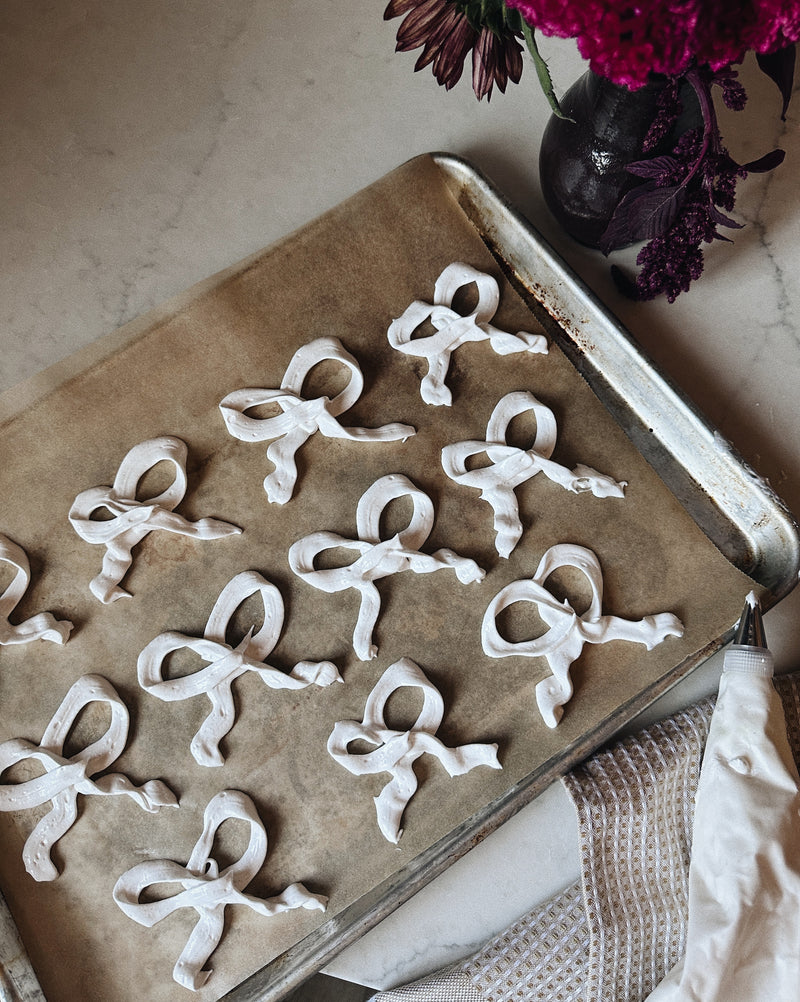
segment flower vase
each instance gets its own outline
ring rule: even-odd
[[[539,165],[541,185],[546,204],[562,228],[580,243],[596,249],[620,199],[642,180],[626,170],[626,165],[634,161],[669,151],[680,133],[702,122],[694,91],[681,92],[685,110],[671,134],[655,148],[643,154],[643,144],[657,113],[660,95],[667,84],[666,79],[654,79],[640,89],[630,90],[588,70],[566,93],[561,102],[562,110],[572,121],[552,115],[542,136]]]

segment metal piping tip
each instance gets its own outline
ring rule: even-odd
[[[754,593],[750,592],[747,597],[744,609],[739,620],[734,640],[734,644],[741,646],[746,646],[763,649],[767,649],[767,645],[760,604]]]

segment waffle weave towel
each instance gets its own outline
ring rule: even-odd
[[[544,904],[536,907],[466,960],[411,984],[374,995],[372,1002],[643,1002],[684,953],[688,905],[688,875],[694,805],[701,760],[716,699],[709,698],[593,755],[562,779],[579,817],[581,879]],[[795,761],[800,761],[800,673],[774,679],[784,707],[788,735]]]

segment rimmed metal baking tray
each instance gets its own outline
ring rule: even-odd
[[[800,567],[800,535],[790,512],[765,481],[759,478],[692,405],[647,359],[632,337],[531,226],[478,170],[466,161],[447,153],[430,155],[460,207],[501,268],[551,336],[681,504],[728,560],[768,590],[765,607],[774,604],[794,587]],[[584,736],[557,764],[546,762],[381,883],[224,996],[233,1002],[265,1002],[282,998],[540,793],[547,785],[610,737],[620,725],[619,715]],[[651,688],[630,700],[621,710],[628,720],[731,638],[724,634],[678,666],[660,688]],[[32,978],[20,997],[26,1002],[43,999]],[[19,947],[10,918],[6,937],[18,966]]]

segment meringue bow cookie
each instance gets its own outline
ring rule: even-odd
[[[485,653],[494,658],[513,656],[545,657],[553,674],[536,685],[536,699],[542,717],[548,727],[555,728],[563,715],[563,707],[572,696],[573,687],[569,672],[572,664],[580,655],[585,643],[601,644],[614,640],[622,640],[644,644],[649,651],[669,636],[683,636],[683,624],[672,613],[661,613],[633,621],[602,614],[603,579],[599,560],[592,550],[575,544],[563,543],[552,546],[545,552],[533,577],[512,582],[501,589],[488,606],[482,624],[482,646]],[[544,634],[536,638],[519,642],[508,641],[499,632],[496,621],[498,615],[514,603],[523,601],[535,604],[539,615],[548,628]],[[592,598],[587,610],[579,616],[566,599],[561,603],[545,586],[545,581],[555,570],[565,566],[573,567],[583,572],[591,588]]]
[[[444,702],[439,692],[416,663],[403,657],[385,671],[367,698],[362,721],[347,720],[337,722],[328,740],[328,751],[332,758],[355,776],[389,772],[392,778],[375,799],[378,827],[388,841],[397,844],[402,834],[402,816],[418,785],[413,765],[422,754],[431,754],[438,758],[450,777],[462,775],[481,765],[496,769],[502,769],[497,756],[498,744],[471,744],[448,748],[435,736],[444,716]],[[423,706],[414,724],[406,731],[397,731],[387,726],[385,719],[386,704],[392,694],[404,685],[422,690]],[[354,741],[364,742],[373,747],[373,751],[358,753],[349,751],[349,745]]]
[[[503,355],[520,353],[545,354],[549,351],[544,335],[524,332],[513,334],[501,330],[490,323],[498,308],[500,299],[499,286],[493,277],[461,262],[454,262],[445,268],[435,282],[432,304],[417,300],[411,303],[399,318],[393,320],[387,331],[388,342],[399,352],[428,360],[428,371],[421,381],[420,392],[426,404],[451,406],[452,394],[445,381],[453,352],[465,343],[488,340],[496,354]],[[473,284],[477,287],[478,301],[473,311],[465,315],[452,308],[456,292]],[[431,335],[414,337],[415,330],[428,321],[435,330]]]
[[[417,433],[413,426],[394,423],[375,428],[343,427],[337,419],[358,401],[364,388],[364,379],[358,362],[336,337],[321,337],[301,347],[291,359],[279,389],[244,388],[231,392],[220,402],[219,407],[228,430],[233,437],[248,442],[274,440],[267,450],[267,457],[276,468],[264,480],[264,488],[270,502],[283,505],[293,497],[297,479],[296,452],[316,431],[326,437],[359,442],[403,441]],[[348,383],[334,397],[323,396],[307,399],[302,396],[305,380],[314,367],[324,361],[337,361],[349,371]],[[255,417],[246,412],[251,409],[266,404],[273,405],[278,411],[273,417]]]
[[[38,639],[46,640],[62,645],[66,643],[73,626],[69,620],[58,620],[49,612],[39,613],[18,624],[13,624],[8,620],[27,590],[31,579],[29,561],[25,550],[0,532],[0,561],[9,564],[14,570],[14,578],[0,594],[0,645],[26,644]]]
[[[0,811],[17,811],[40,807],[51,801],[51,809],[37,824],[25,843],[23,854],[26,869],[38,882],[56,879],[58,872],[50,856],[51,848],[70,828],[78,817],[77,796],[127,796],[151,814],[164,806],[177,806],[177,798],[165,784],[158,780],[152,780],[137,788],[123,774],[105,773],[94,781],[93,776],[106,770],[123,752],[128,738],[129,715],[126,707],[109,681],[101,676],[89,674],[81,677],[72,686],[46,728],[39,745],[19,737],[0,743],[0,774],[15,764],[31,759],[44,770],[42,774],[25,782],[0,785]],[[64,755],[64,744],[80,712],[93,702],[107,703],[111,712],[111,719],[105,732],[93,742],[68,757]]]
[[[213,973],[205,965],[217,947],[225,930],[225,908],[240,904],[265,917],[298,908],[325,911],[327,897],[309,892],[302,883],[292,883],[280,894],[265,900],[244,892],[265,861],[268,847],[267,832],[252,800],[245,794],[236,790],[224,790],[211,799],[205,809],[203,830],[185,866],[168,859],[158,859],[141,862],[124,873],[118,880],[113,891],[114,900],[126,915],[141,925],[150,928],[163,919],[187,907],[197,912],[197,922],[173,969],[173,979],[187,989],[198,991]],[[249,825],[250,835],[247,846],[240,858],[222,869],[212,855],[216,831],[226,820],[240,820]],[[175,883],[180,889],[172,896],[142,902],[141,897],[150,887]]]
[[[208,517],[192,523],[174,511],[184,497],[187,487],[186,463],[188,450],[184,442],[172,436],[165,436],[139,443],[128,452],[120,465],[112,486],[100,486],[87,489],[78,495],[69,513],[69,520],[78,535],[87,542],[106,546],[101,572],[90,582],[90,590],[104,605],[131,594],[118,586],[132,564],[132,548],[153,530],[163,530],[203,540],[222,538],[241,533],[241,529],[229,523]],[[169,461],[174,467],[175,477],[171,485],[158,495],[140,502],[136,496],[139,483],[143,476],[161,461]],[[101,510],[111,515],[110,519],[101,520],[91,517]]]

